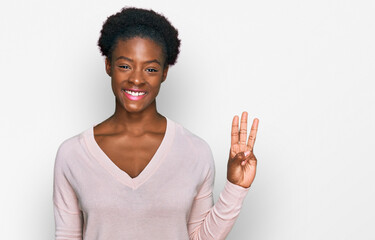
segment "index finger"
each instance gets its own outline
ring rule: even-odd
[[[250,151],[252,151],[254,146],[255,141],[258,128],[259,120],[260,119],[255,118],[253,121],[253,122],[250,133],[248,140],[248,144],[247,145],[250,149]]]

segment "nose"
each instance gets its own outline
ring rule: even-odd
[[[135,85],[139,85],[145,82],[143,75],[141,70],[134,70],[129,77],[129,82],[133,83]]]

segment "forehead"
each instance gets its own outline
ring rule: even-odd
[[[160,61],[164,59],[162,50],[161,46],[151,39],[138,37],[128,39],[124,40],[120,39],[117,41],[115,49],[113,51],[112,55],[115,59],[121,56],[129,57],[135,60],[145,60],[156,59]]]

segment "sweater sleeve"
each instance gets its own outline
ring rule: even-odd
[[[213,191],[215,172],[214,161],[211,153],[205,156],[210,158],[210,166],[206,177],[197,195],[194,200],[189,219],[188,226],[189,238],[192,240],[206,240],[211,239],[218,240],[226,238],[233,226],[240,212],[244,198],[245,198],[249,189],[234,184],[226,180],[224,188],[220,194],[219,198],[215,205],[213,205]]]
[[[65,150],[60,146],[57,152],[54,169],[53,199],[54,208],[55,228],[55,240],[82,240],[82,213],[79,208],[77,198],[74,190],[71,185],[67,176],[67,172],[68,167],[64,158]]]

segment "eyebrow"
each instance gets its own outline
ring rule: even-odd
[[[135,62],[133,60],[127,57],[123,56],[118,56],[120,57],[116,58],[116,61],[120,59],[123,59],[131,62]],[[153,59],[153,60],[146,61],[145,63],[156,63],[160,65],[161,66],[160,60],[159,62],[157,59]]]

